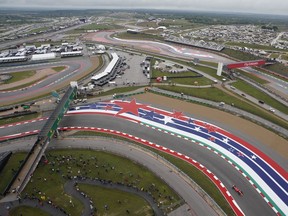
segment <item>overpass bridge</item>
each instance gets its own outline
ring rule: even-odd
[[[12,201],[17,199],[19,195],[24,189],[28,183],[49,144],[51,138],[54,134],[57,129],[59,124],[67,110],[69,106],[71,101],[73,100],[76,95],[77,91],[77,83],[73,82],[60,101],[41,130],[38,135],[37,140],[22,163],[19,169],[9,184],[6,188],[4,193],[5,197],[0,200],[0,202],[7,202]]]

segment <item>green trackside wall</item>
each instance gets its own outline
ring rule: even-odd
[[[68,109],[71,101],[74,100],[75,96],[76,96],[77,88],[74,88],[72,92],[65,102],[58,114],[58,115],[53,124],[47,135],[50,139],[53,135],[55,131],[58,127],[58,126],[62,119],[64,115]]]

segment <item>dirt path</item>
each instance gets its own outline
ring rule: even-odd
[[[275,152],[282,156],[283,158],[288,159],[288,141],[268,130],[256,124],[244,119],[228,113],[215,109],[187,102],[166,97],[151,93],[144,93],[146,94],[135,95],[135,98],[148,104],[153,104],[173,110],[181,111],[185,113],[190,114],[201,120],[208,121],[215,124],[220,126],[229,131],[235,131],[240,134],[245,134],[256,141],[271,149]]]

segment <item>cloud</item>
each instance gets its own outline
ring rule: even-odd
[[[207,0],[163,0],[159,1],[151,0],[106,0],[52,0],[14,0],[12,4],[10,0],[0,0],[0,6],[27,7],[38,7],[71,8],[76,8],[74,7],[83,8],[131,8],[129,9],[138,8],[168,9],[193,10],[225,11],[234,12],[246,12],[263,13],[280,14],[284,14],[288,15],[288,1],[280,0],[273,0],[273,4],[270,0],[236,0],[213,0],[215,1]]]

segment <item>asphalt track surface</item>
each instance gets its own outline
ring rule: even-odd
[[[228,163],[220,157],[206,149],[198,145],[192,144],[191,142],[169,135],[163,133],[140,125],[117,117],[97,115],[74,115],[72,116],[66,116],[62,121],[60,126],[63,127],[67,126],[71,127],[75,126],[76,127],[80,126],[87,127],[98,127],[117,130],[139,137],[182,153],[196,160],[205,166],[219,178],[227,188],[242,210],[247,215],[275,215],[274,211],[269,206],[248,181],[235,169]],[[13,127],[8,127],[0,130],[0,136],[4,136],[8,134],[14,134],[16,130],[18,133],[28,131],[35,130],[41,128],[46,121],[36,121],[33,123],[20,125]],[[235,184],[245,193],[243,197],[238,196],[235,191],[232,190],[231,186]]]
[[[172,57],[179,57],[188,59],[193,60],[194,58],[198,58],[202,60],[217,62],[225,62],[223,63],[233,62],[232,60],[228,59],[210,52],[190,48],[175,44],[170,44],[162,42],[142,40],[128,40],[111,37],[110,35],[115,32],[101,31],[92,35],[96,35],[87,39],[89,40],[96,41],[100,43],[106,43],[113,44],[121,46],[128,46],[132,47],[136,49],[147,50],[147,52],[160,53],[158,54],[166,55]]]
[[[52,91],[61,87],[64,82],[72,81],[74,77],[80,74],[84,71],[90,68],[92,65],[89,58],[75,58],[68,60],[63,60],[59,62],[47,63],[33,64],[6,68],[0,69],[0,74],[2,73],[19,71],[30,70],[36,70],[54,67],[59,66],[67,66],[67,68],[61,72],[56,73],[30,86],[20,89],[14,90],[0,91],[1,102],[8,102],[20,100],[23,98],[28,97],[32,98],[34,94],[35,95],[43,94],[48,93]]]
[[[120,39],[116,37],[111,37],[112,32],[101,31],[101,32],[96,33],[94,37],[88,38],[94,41],[122,46],[132,46],[137,49],[146,50],[149,52],[158,53],[162,55],[166,55],[170,57],[176,57],[185,58],[191,61],[195,58],[197,58],[218,63],[218,62],[222,62],[225,64],[229,63],[233,63],[236,61],[221,56],[214,53],[194,48],[191,48],[187,46],[182,46],[178,44],[160,42],[144,40],[132,40]],[[279,91],[285,94],[288,94],[288,84],[287,82],[267,74],[255,70],[251,68],[246,68],[248,72],[255,74],[261,78],[270,82],[269,85]]]

